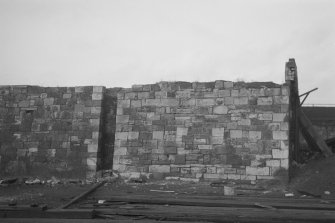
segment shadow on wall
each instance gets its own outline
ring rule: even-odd
[[[101,135],[100,147],[101,151],[100,153],[101,157],[101,163],[98,167],[98,170],[107,170],[113,168],[113,156],[114,152],[115,132],[116,123],[117,103],[117,92],[121,90],[120,88],[114,88],[110,89],[106,89],[102,103],[101,120],[101,127],[100,131]]]

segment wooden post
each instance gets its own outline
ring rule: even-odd
[[[290,87],[289,106],[289,160],[291,165],[293,160],[299,163],[301,161],[300,157],[299,142],[299,128],[298,113],[298,109],[300,105],[299,93],[298,88],[298,84],[297,67],[294,59],[289,59],[285,66],[285,76],[286,84]],[[292,172],[293,171],[289,171],[289,177],[291,180]]]

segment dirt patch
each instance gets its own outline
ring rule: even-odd
[[[61,185],[56,185],[52,187],[45,185],[33,185],[17,184],[13,184],[5,187],[0,187],[0,204],[5,205],[11,201],[15,201],[19,205],[45,204],[50,208],[54,208],[60,206],[79,194],[89,189],[92,185]]]
[[[151,195],[155,194],[188,195],[192,196],[201,195],[224,196],[224,186],[228,184],[232,185],[235,190],[235,196],[279,197],[285,197],[285,194],[292,193],[294,197],[316,197],[324,199],[335,199],[335,156],[327,158],[320,158],[309,161],[309,163],[296,168],[293,180],[288,184],[284,174],[276,176],[274,180],[260,182],[256,186],[249,183],[235,183],[226,181],[214,182],[198,182],[175,180],[165,180],[153,181],[147,180],[125,181],[119,178],[114,181],[110,181],[90,195],[90,199],[98,198],[99,199],[106,198],[111,194],[136,194]],[[50,183],[29,185],[19,180],[17,182],[0,187],[0,204],[7,204],[14,199],[18,205],[43,204],[47,204],[49,208],[59,207],[69,201],[76,196],[88,190],[94,186],[94,181],[89,183],[76,181],[73,183],[54,180]]]
[[[335,199],[335,156],[331,157],[327,158],[318,157],[317,159],[311,160],[306,164],[299,167],[295,168],[294,179],[293,177],[291,184],[290,182],[289,188],[299,194],[304,195],[300,192],[306,192],[317,197]]]

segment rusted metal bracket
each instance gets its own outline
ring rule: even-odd
[[[301,103],[300,104],[301,107],[302,105],[307,98],[311,92],[318,90],[318,88],[315,88],[303,94],[299,95],[299,97],[305,96]]]

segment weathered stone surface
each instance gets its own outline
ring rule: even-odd
[[[284,122],[286,117],[287,117],[287,114],[285,113],[274,113],[273,116],[273,121],[276,122]]]
[[[196,105],[201,107],[202,106],[212,106],[216,104],[216,103],[215,99],[196,99]]]
[[[289,154],[288,150],[274,149],[272,149],[272,155],[274,159],[288,159]]]
[[[271,167],[280,167],[281,165],[281,161],[279,160],[266,160],[266,166]]]
[[[230,130],[230,137],[233,138],[242,138],[242,130]]]
[[[252,175],[257,176],[261,175],[262,176],[266,175],[266,176],[270,175],[270,171],[269,167],[248,167],[247,165],[246,170],[246,175]]]
[[[224,133],[225,129],[223,128],[212,128],[212,136],[217,137],[223,137],[224,135]]]
[[[272,105],[273,103],[273,98],[271,97],[259,97],[257,100],[257,105]]]
[[[249,139],[254,142],[255,141],[260,140],[262,137],[262,135],[260,131],[249,131]]]
[[[150,165],[149,168],[149,172],[154,173],[152,172],[165,173],[169,173],[170,171],[170,165]]]
[[[215,106],[213,109],[213,113],[216,114],[227,114],[228,112],[228,108],[226,106],[222,105],[218,106]]]
[[[17,146],[18,152],[21,156],[37,154],[42,150],[46,150],[49,157],[61,158],[71,156],[71,161],[67,157],[66,165],[72,168],[70,164],[74,160],[89,171],[89,175],[97,168],[102,156],[109,155],[108,160],[113,160],[114,169],[123,172],[136,173],[153,171],[157,175],[164,176],[167,172],[179,177],[201,177],[205,179],[248,179],[252,180],[269,177],[279,165],[285,168],[288,164],[285,152],[288,148],[288,104],[289,88],[276,85],[237,82],[218,81],[209,83],[161,82],[159,84],[134,86],[128,89],[106,89],[100,86],[92,87],[62,88],[17,88],[12,91],[9,87],[0,92],[0,115],[4,106],[5,118],[21,124],[15,133],[15,140],[23,143]],[[26,131],[36,135],[41,132],[56,133],[61,132],[62,137],[43,142],[36,139],[22,142],[27,138]],[[259,168],[264,165],[270,168],[268,175],[263,175],[266,169],[250,169],[246,171],[246,167]],[[15,100],[3,103],[4,95],[14,95]],[[247,175],[249,170],[258,173],[258,175]],[[1,145],[1,151],[9,151],[5,146]],[[186,166],[176,168],[175,164]],[[0,125],[5,120],[0,117]],[[115,151],[110,155],[106,151]],[[27,92],[35,92],[27,96]],[[35,141],[40,143],[33,146]],[[203,165],[203,167],[189,165]],[[82,157],[75,160],[76,156]]]
[[[0,157],[4,157],[3,151],[7,154],[12,154],[7,146],[9,144],[13,144],[18,150],[13,157],[6,155],[6,159],[2,159],[2,166],[7,167],[0,169],[0,176],[4,173],[8,174],[19,173],[26,175],[43,176],[52,172],[53,175],[64,174],[69,176],[74,175],[85,178],[85,177],[94,173],[101,159],[98,157],[100,128],[101,98],[97,101],[93,101],[97,93],[102,96],[104,88],[98,87],[72,87],[67,88],[55,87],[50,87],[46,88],[35,86],[13,86],[8,89],[0,86],[0,125],[12,130],[16,132],[5,131],[9,137],[5,136],[0,130]],[[11,163],[10,159],[17,160],[17,157],[28,156],[28,159],[21,159],[21,164],[10,170],[8,168],[6,162]],[[3,98],[3,93],[8,93],[14,97]],[[12,120],[8,119],[10,113],[16,113]],[[10,109],[15,103],[15,111]],[[26,166],[29,166],[29,172]]]
[[[248,105],[249,102],[248,97],[238,97],[234,98],[234,105]]]
[[[273,131],[273,139],[276,140],[288,140],[288,131]]]

